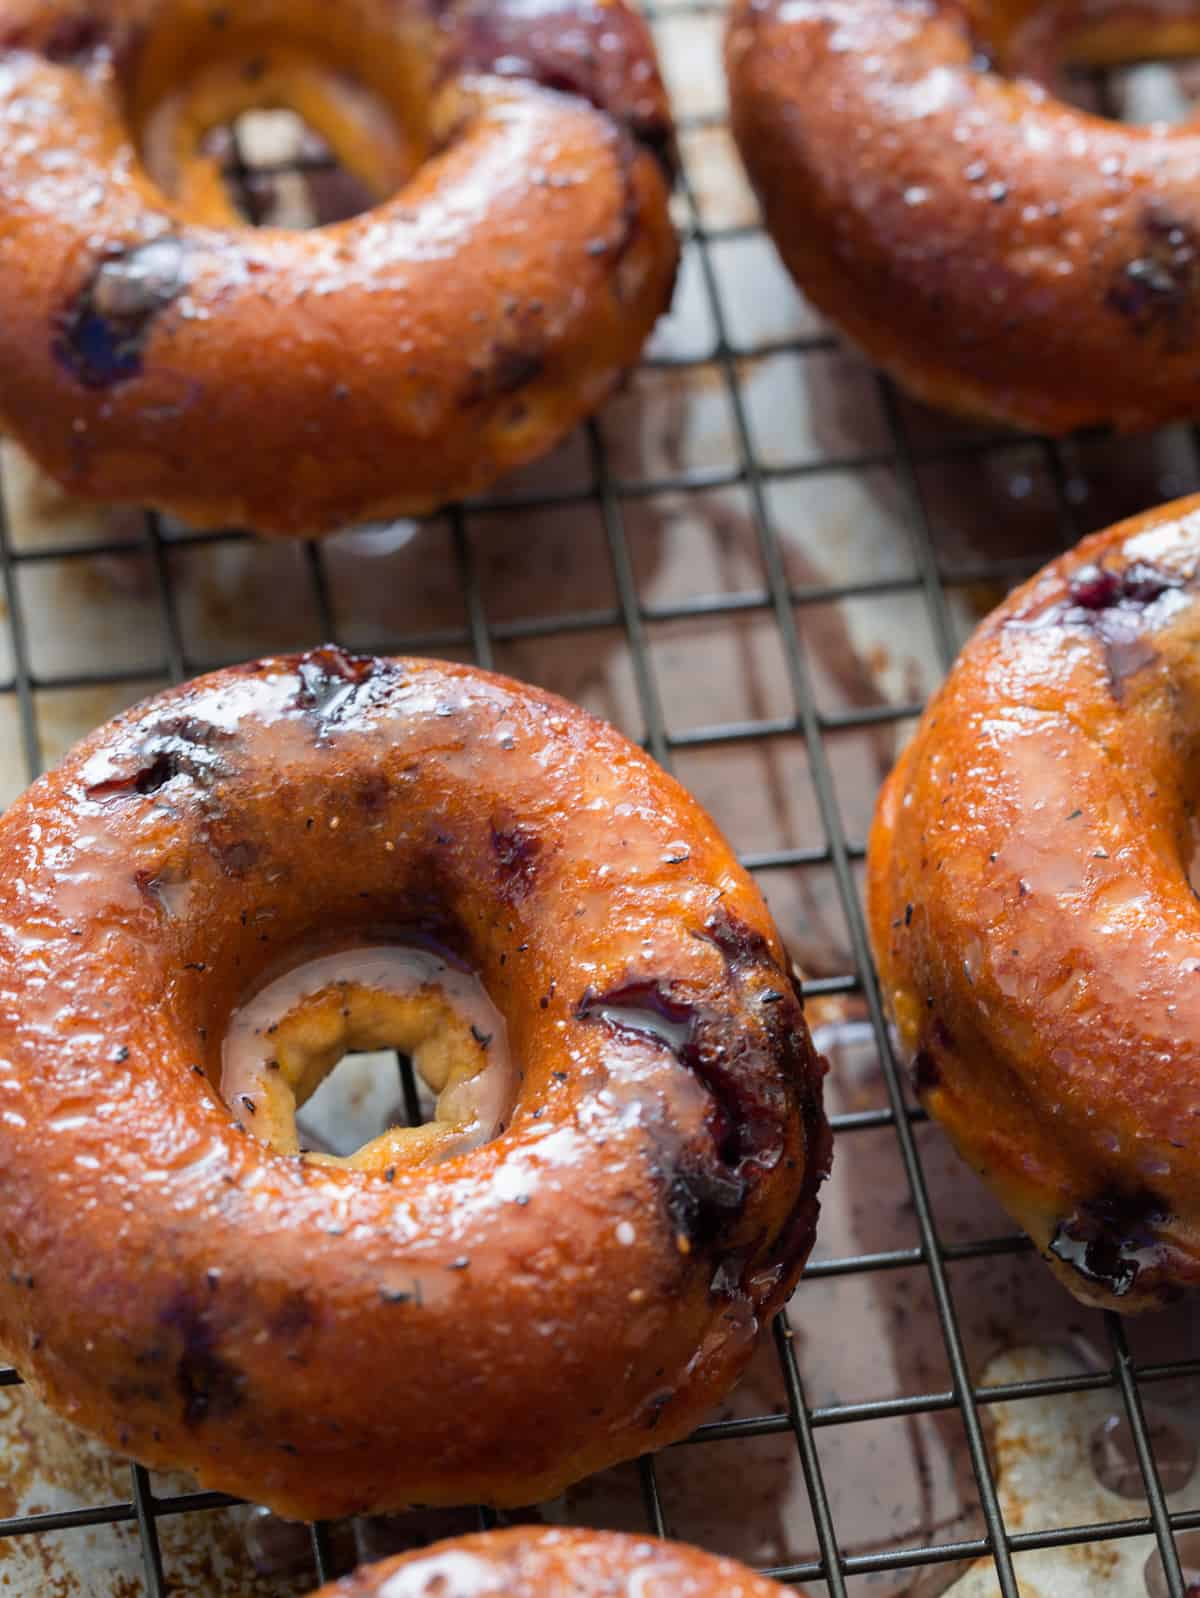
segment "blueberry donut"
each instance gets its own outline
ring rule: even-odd
[[[157,506],[202,527],[241,522],[268,533],[317,534],[349,522],[417,513],[482,489],[504,471],[542,454],[602,401],[633,361],[671,293],[678,249],[667,211],[672,130],[648,30],[624,0],[457,0],[445,6],[407,0],[6,0],[0,20],[0,422],[73,496]],[[378,202],[361,216],[309,232],[247,228],[233,211],[208,145],[211,133],[256,106],[296,109]]]
[[[1200,349],[1200,137],[1195,124],[1131,126],[1084,112],[1062,97],[1062,69],[1200,52],[1200,14],[1168,0],[1066,0],[734,0],[726,46],[733,131],[781,256],[807,297],[916,397],[952,411],[1056,434],[1095,423],[1145,429],[1200,412],[1196,380]]]
[[[885,995],[922,1101],[1031,1237],[1064,1284],[1086,1303],[1127,1311],[1151,1308],[1200,1282],[1200,913],[1194,881],[1200,741],[1200,499],[1174,503],[1085,540],[1021,587],[983,623],[965,649],[882,792],[870,840],[867,870],[871,929]]]
[[[742,1565],[678,1543],[593,1530],[525,1526],[446,1541],[363,1569],[323,1589],[313,1598],[780,1598],[798,1591],[761,1578]]]
[[[0,1345],[46,1402],[117,1449],[302,1519],[471,1500],[520,1505],[688,1432],[727,1391],[792,1288],[812,1245],[829,1146],[821,1077],[787,959],[759,893],[699,806],[642,752],[585,712],[536,689],[456,664],[358,657],[328,648],[222,671],[159,695],[98,730],[0,819]],[[343,1158],[303,1149],[295,1111],[346,1051],[390,1046],[408,1052],[438,1103],[427,1126],[390,1128]]]

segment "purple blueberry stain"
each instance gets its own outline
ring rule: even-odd
[[[632,1033],[660,1044],[678,1057],[693,1039],[698,1014],[694,1006],[672,1000],[657,981],[629,982],[602,995],[589,987],[576,1007],[576,1017],[584,1021],[599,1019],[614,1030]]]
[[[492,821],[491,842],[501,886],[502,897],[510,902],[525,898],[534,886],[542,852],[542,840],[535,832],[519,823]]]
[[[1147,562],[1136,561],[1121,569],[1092,563],[1077,569],[1069,581],[1067,599],[1055,614],[1088,627],[1102,642],[1112,691],[1120,699],[1126,680],[1158,658],[1152,635],[1161,617],[1147,615],[1166,595],[1185,588],[1185,580],[1180,574],[1166,571]]]
[[[460,30],[454,64],[458,70],[527,79],[551,91],[577,96],[608,114],[660,162],[669,178],[673,178],[675,163],[673,136],[641,22],[632,14],[589,0],[499,0],[472,0],[456,18]]]
[[[142,370],[145,348],[157,319],[184,291],[187,279],[185,246],[178,238],[164,237],[104,259],[95,269],[81,291],[61,317],[54,347],[57,358],[85,388],[108,388],[138,376]]]
[[[1129,322],[1139,336],[1158,335],[1172,354],[1189,349],[1194,341],[1197,299],[1200,288],[1200,251],[1197,246],[1197,234],[1191,225],[1157,205],[1147,208],[1140,221],[1141,246],[1137,255],[1120,268],[1112,278],[1105,298],[1108,308]]]
[[[325,645],[306,653],[298,663],[296,672],[301,685],[296,697],[299,707],[311,714],[322,729],[343,719],[355,706],[360,693],[383,669],[384,663],[374,657],[354,655],[335,645]]]
[[[176,777],[185,776],[201,787],[209,787],[225,769],[224,761],[216,746],[229,741],[229,735],[212,725],[187,716],[166,718],[150,731],[139,748],[131,769],[90,785],[87,790],[88,797],[98,801],[156,794]]]
[[[1096,613],[1116,608],[1135,610],[1145,609],[1166,592],[1183,586],[1183,578],[1142,561],[1135,561],[1121,570],[1090,564],[1078,569],[1071,578],[1068,591],[1072,604],[1086,611]]]
[[[1164,1248],[1158,1229],[1171,1218],[1169,1208],[1158,1196],[1144,1189],[1129,1194],[1113,1186],[1077,1206],[1072,1215],[1060,1221],[1050,1244],[1050,1253],[1077,1271],[1088,1282],[1097,1285],[1119,1298],[1130,1294],[1143,1274],[1161,1264]]]

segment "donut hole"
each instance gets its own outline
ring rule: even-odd
[[[364,1051],[349,1050],[329,1072],[295,1115],[300,1151],[350,1157],[378,1137],[398,1127],[419,1127],[434,1121],[438,1098],[412,1063],[412,1056],[393,1049]]]
[[[222,1048],[221,1093],[241,1128],[279,1154],[345,1164],[378,1174],[467,1152],[499,1134],[511,1110],[513,1086],[504,1021],[476,977],[423,948],[385,945],[339,951],[301,964],[254,993],[231,1017]],[[396,1053],[401,1057],[400,1082],[396,1080]]]
[[[225,191],[241,219],[250,225],[303,229],[328,225],[368,211],[377,199],[365,182],[340,161],[330,145],[297,113],[286,108],[251,110],[208,132],[201,145],[203,158],[217,166]]]
[[[1109,119],[1137,125],[1181,123],[1194,117],[1200,58],[1200,18],[1185,16],[1167,0],[1137,6],[1117,3],[1083,9],[1075,5],[1032,4],[1030,0],[1011,0],[1003,9],[985,10],[976,2],[977,19],[987,52],[1005,74],[1035,79],[1062,100]]]
[[[314,0],[259,0],[252,27],[238,27],[232,10],[196,0],[169,0],[167,11],[124,70],[125,110],[147,171],[197,225],[316,226],[339,221],[383,202],[405,184],[426,158],[431,146],[432,48],[421,32],[383,23],[376,9],[354,0],[323,7]]]
[[[1184,61],[1140,61],[1104,68],[1066,68],[1057,87],[1058,96],[1081,109],[1130,125],[1180,125],[1196,116],[1200,90],[1200,55]]]

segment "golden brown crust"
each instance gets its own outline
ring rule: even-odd
[[[622,0],[573,0],[539,9],[508,0],[464,0],[441,11],[421,1],[242,0],[216,7],[203,0],[7,0],[0,29],[0,420],[67,490],[82,497],[153,504],[203,526],[242,521],[268,533],[315,534],[364,518],[417,513],[482,489],[502,472],[543,452],[600,402],[632,363],[671,293],[678,249],[666,206],[671,130],[648,30]],[[297,103],[382,202],[361,216],[308,234],[237,226],[201,145],[204,133],[263,96]],[[169,198],[146,171],[137,144],[182,197]]]
[[[667,1442],[692,1428],[742,1371],[761,1327],[789,1294],[811,1245],[829,1145],[816,1060],[777,934],[759,895],[707,818],[680,787],[610,727],[541,691],[455,664],[352,658],[333,648],[223,671],[156,697],[95,733],[0,820],[0,1340],[47,1402],[123,1451],[304,1518],[390,1509],[409,1502],[534,1502],[593,1470]],[[313,949],[411,931],[435,938],[477,970],[503,1016],[523,1078],[506,1131],[472,1153],[383,1176],[276,1155],[240,1130],[214,1090],[228,1018],[248,992]]]
[[[1145,428],[1197,413],[1195,369],[1200,351],[1200,139],[1192,124],[1170,129],[1120,125],[1067,106],[1043,87],[1061,56],[1090,61],[1200,49],[1200,25],[1177,12],[1163,21],[1156,8],[1103,8],[1100,24],[1084,28],[1082,7],[933,0],[906,6],[894,0],[735,0],[727,46],[734,132],[775,241],[802,290],[876,361],[920,398],[948,409],[1059,434],[1090,423]]]
[[[1195,848],[1195,793],[1200,740],[1200,498],[1172,504],[1087,539],[1019,589],[983,623],[960,657],[882,793],[870,841],[867,882],[872,935],[885,995],[922,1101],[1039,1246],[1068,1289],[1084,1301],[1127,1311],[1149,1308],[1200,1281],[1200,913],[1189,875]]]
[[[451,1540],[358,1570],[353,1575],[321,1589],[313,1598],[780,1598],[786,1590],[737,1563],[684,1545],[651,1538],[572,1528],[520,1527]]]

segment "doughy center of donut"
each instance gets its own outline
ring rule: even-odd
[[[323,956],[297,967],[260,990],[233,1014],[224,1040],[221,1092],[235,1119],[252,1135],[282,1155],[301,1154],[296,1114],[348,1052],[393,1048],[404,1052],[437,1099],[433,1120],[420,1127],[392,1127],[348,1156],[308,1153],[305,1158],[381,1173],[393,1167],[428,1162],[464,1152],[496,1137],[512,1103],[514,1086],[504,1021],[477,979],[424,949],[398,945],[367,947]]]

